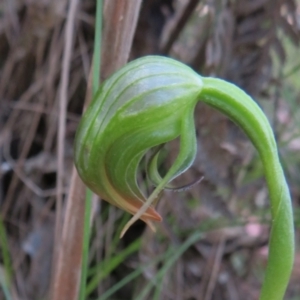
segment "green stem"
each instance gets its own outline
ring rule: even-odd
[[[102,9],[103,5],[102,0],[97,0],[96,10],[96,14],[95,35],[94,49],[93,66],[93,95],[94,97],[99,87],[100,82],[100,78],[101,58],[101,51],[102,31]]]
[[[84,300],[86,293],[87,278],[89,251],[89,244],[91,232],[91,226],[90,222],[91,218],[92,202],[92,191],[89,189],[86,190],[85,209],[84,221],[83,244],[83,248],[82,269],[80,289],[79,299]],[[92,87],[93,93],[94,97],[100,85],[100,78],[101,56],[101,51],[102,29],[102,7],[103,5],[102,0],[97,0],[96,9],[95,39],[94,46],[93,69],[93,83]]]
[[[200,95],[201,100],[211,106],[214,107],[228,116],[243,129],[258,151],[262,160],[269,191],[271,205],[272,225],[269,246],[269,256],[267,268],[261,293],[260,300],[282,300],[287,286],[293,265],[294,253],[294,242],[293,219],[292,209],[290,195],[281,165],[279,161],[277,147],[272,130],[267,119],[257,104],[253,101],[249,101],[249,96],[237,87],[222,80],[211,78],[203,78],[204,85]]]
[[[85,299],[86,289],[87,279],[88,267],[89,249],[89,245],[91,230],[91,226],[90,222],[91,218],[92,200],[92,192],[89,188],[88,190],[87,188],[86,193],[85,211],[84,218],[84,223],[83,244],[83,251],[82,266],[81,281],[79,298],[80,300],[84,300]]]
[[[292,75],[293,75],[300,70],[300,63],[299,63],[295,66],[284,75],[283,78],[285,79],[291,76]]]

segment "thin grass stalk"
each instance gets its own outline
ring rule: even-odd
[[[75,17],[78,5],[78,0],[70,0],[66,25],[65,30],[66,43],[63,55],[63,60],[62,77],[60,93],[60,110],[58,142],[58,152],[57,197],[57,204],[55,234],[55,243],[51,286],[50,297],[53,300],[67,299],[72,300],[76,300],[78,291],[78,282],[80,278],[81,252],[76,244],[74,246],[70,241],[75,241],[81,245],[82,235],[78,229],[82,228],[81,219],[77,217],[83,210],[81,204],[82,200],[80,195],[82,194],[84,186],[78,177],[75,170],[72,175],[70,191],[66,206],[66,212],[63,225],[61,220],[62,214],[62,196],[63,158],[65,127],[65,121],[67,105],[67,97],[71,56],[73,41]],[[79,265],[79,268],[75,267]]]
[[[68,12],[67,20],[65,28],[65,42],[62,63],[61,79],[59,91],[59,114],[58,125],[57,144],[58,142],[57,151],[57,179],[56,186],[57,184],[56,207],[55,239],[55,243],[58,244],[61,238],[62,218],[63,185],[64,173],[64,154],[65,144],[66,122],[67,111],[68,97],[68,90],[70,73],[70,69],[71,61],[73,50],[74,30],[75,20],[76,11],[78,6],[78,0],[71,0]],[[54,256],[56,256],[56,252]]]
[[[100,82],[101,60],[101,55],[102,35],[102,23],[103,5],[103,1],[101,0],[97,0],[96,15],[96,21],[94,49],[93,66],[93,87],[92,85],[93,92],[93,96],[94,96],[99,87]]]
[[[287,79],[289,77],[293,75],[300,70],[300,63],[298,63],[298,64],[289,70],[283,77],[283,79]]]
[[[87,280],[88,267],[89,251],[89,246],[91,231],[91,224],[92,198],[93,192],[89,189],[86,190],[85,209],[84,223],[83,242],[83,247],[82,270],[82,274],[81,279],[79,299],[83,300],[85,299]],[[96,9],[96,20],[94,49],[93,66],[93,71],[92,86],[93,96],[95,96],[97,90],[98,90],[100,82],[101,51],[102,29],[102,9],[103,5],[102,0],[97,0]]]
[[[86,287],[87,275],[88,267],[89,249],[89,245],[91,230],[91,225],[90,221],[91,219],[92,201],[92,197],[93,193],[90,189],[86,189],[85,208],[84,220],[83,239],[83,248],[81,277],[80,288],[79,298],[80,300],[84,300],[85,299]]]

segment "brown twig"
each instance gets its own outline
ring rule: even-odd
[[[218,278],[218,274],[220,269],[221,262],[224,251],[225,243],[225,236],[221,236],[220,239],[220,241],[217,247],[217,250],[214,259],[213,267],[212,268],[211,273],[206,292],[204,300],[211,300],[212,298],[212,294],[216,284]]]
[[[85,187],[79,177],[75,168],[74,168],[72,173],[71,186],[66,208],[65,221],[63,226],[63,230],[60,243],[55,245],[58,251],[57,261],[55,263],[54,276],[52,288],[52,300],[59,300],[64,299],[73,300],[77,299],[79,287],[81,271],[82,251],[84,217],[83,217],[85,205],[84,204],[84,195]]]
[[[106,78],[121,67],[127,62],[131,48],[141,3],[141,0],[126,0],[122,1],[106,1],[104,8],[104,20],[105,28],[103,34],[103,40],[102,59],[101,74],[102,79]]]
[[[64,172],[64,149],[65,145],[64,141],[65,137],[66,121],[66,115],[68,99],[68,89],[69,81],[70,63],[72,55],[73,38],[74,32],[75,17],[78,5],[78,0],[70,0],[70,5],[68,11],[67,20],[65,30],[65,45],[63,55],[63,63],[61,73],[61,81],[59,97],[59,109],[60,111],[58,123],[58,146],[57,153],[58,157],[57,172],[57,184],[56,207],[55,240],[54,241],[55,246],[53,259],[55,268],[53,269],[58,272],[58,275],[63,274],[64,267],[69,265],[69,264],[65,257],[63,263],[59,260],[59,256],[64,248],[67,241],[66,235],[70,234],[75,238],[74,232],[70,231],[70,232],[63,231],[63,235],[61,240],[62,216],[62,195]],[[69,294],[70,299],[75,299],[77,292],[77,283],[80,277],[80,273],[77,274],[76,269],[74,274],[69,274],[69,277],[59,278],[59,281],[54,280],[52,293],[53,299],[67,299]],[[73,260],[75,259],[79,265],[81,262],[81,258],[80,251],[73,249],[72,253],[68,253],[67,259]],[[81,236],[83,235],[79,235],[78,245],[82,244]],[[67,214],[71,211],[66,210],[66,218],[70,219],[71,217]],[[74,219],[74,223],[82,221]],[[75,287],[71,286],[74,281]],[[74,185],[70,187],[76,189]],[[84,206],[80,208],[84,210]],[[62,286],[61,282],[65,283]],[[77,179],[75,178],[72,182],[73,182]],[[83,199],[80,200],[84,203]]]
[[[78,6],[78,0],[71,0],[68,12],[67,21],[65,31],[65,45],[63,55],[63,63],[61,73],[61,82],[59,94],[59,104],[58,137],[58,148],[57,152],[58,158],[57,163],[57,193],[56,212],[55,239],[55,243],[58,243],[60,239],[61,226],[62,208],[62,195],[64,172],[64,152],[65,142],[66,120],[66,115],[68,99],[68,88],[69,82],[70,64],[72,55],[72,51],[75,20],[76,11]]]
[[[168,27],[160,46],[160,52],[163,54],[167,54],[178,37],[183,28],[189,19],[189,18],[195,9],[199,2],[198,0],[189,0],[184,6],[182,9],[178,10],[176,14]]]
[[[6,214],[10,207],[18,181],[18,176],[15,176],[20,173],[26,157],[27,156],[35,136],[39,121],[40,121],[41,115],[40,113],[34,113],[30,127],[26,136],[22,150],[17,163],[14,168],[15,174],[10,184],[5,201],[4,206],[3,204],[2,211],[3,216],[4,218]]]

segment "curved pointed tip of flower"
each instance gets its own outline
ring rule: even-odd
[[[160,222],[162,221],[162,218],[160,214],[152,207],[148,207],[147,211],[144,213],[140,219],[144,221],[154,232],[156,231],[154,226],[151,221],[155,221]],[[133,218],[129,220],[129,221],[124,227],[121,232],[120,237],[121,239],[127,231],[135,221],[133,215]]]
[[[162,221],[162,217],[161,216],[153,207],[149,207],[145,213],[144,213],[140,219],[144,221],[146,224],[149,221],[156,221],[160,222]]]

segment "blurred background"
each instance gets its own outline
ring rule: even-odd
[[[138,299],[183,300],[257,300],[268,256],[268,240],[270,225],[269,200],[261,163],[256,151],[241,131],[225,117],[205,105],[198,104],[195,114],[198,142],[198,153],[194,166],[177,181],[180,186],[204,175],[204,181],[187,191],[178,193],[165,191],[156,208],[164,218],[155,234],[140,221],[133,225],[123,239],[119,240],[119,232],[130,216],[118,209],[96,199],[93,203],[92,235],[90,247],[87,294],[86,299],[134,300]],[[59,107],[65,37],[64,33],[68,8],[68,1],[48,0],[2,0],[0,4],[0,232],[0,299],[47,299],[50,287],[57,206],[56,198],[61,196],[64,209],[71,178],[74,135],[80,119],[86,94],[92,57],[95,23],[95,0],[80,0],[73,29],[74,39],[70,66],[64,146],[63,151],[58,151]],[[296,232],[296,244],[299,250],[300,217],[300,0],[143,0],[130,54],[130,60],[144,55],[155,54],[170,56],[189,65],[202,75],[221,77],[241,87],[257,101],[269,118],[277,139],[281,158],[293,200]],[[285,300],[300,300],[300,253],[297,249],[294,269]],[[178,140],[166,145],[162,170],[167,169],[178,153]],[[57,171],[62,160],[64,164],[64,174],[60,181],[61,188],[57,188]],[[139,179],[146,189],[150,188],[142,170]],[[198,233],[203,234],[199,240],[192,239]]]

